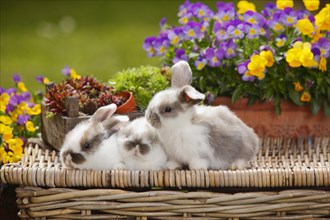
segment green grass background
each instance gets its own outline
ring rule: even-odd
[[[177,25],[177,16],[178,8],[185,0],[72,0],[0,0],[1,35],[0,54],[0,86],[8,88],[13,86],[12,77],[13,73],[19,73],[30,90],[44,89],[35,80],[36,75],[46,75],[51,81],[60,82],[64,77],[61,72],[62,68],[68,65],[82,75],[88,74],[96,76],[100,80],[107,81],[115,73],[126,68],[148,64],[159,65],[159,60],[155,58],[148,58],[142,47],[144,39],[148,36],[159,34],[159,21],[165,16],[169,24]],[[73,33],[64,33],[59,30],[59,23],[66,16],[73,18],[76,25]],[[201,1],[214,9],[217,1],[213,0]],[[255,2],[259,11],[267,1],[260,0]],[[45,37],[38,34],[42,28],[50,37]]]

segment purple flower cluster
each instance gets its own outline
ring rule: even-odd
[[[313,23],[314,17],[306,10],[301,10],[297,11],[291,8],[286,8],[283,10],[278,9],[274,3],[268,3],[260,13],[250,10],[245,11],[243,14],[238,14],[233,3],[218,2],[216,5],[217,11],[213,11],[206,5],[199,2],[193,3],[187,0],[179,8],[179,26],[166,26],[164,18],[161,23],[161,31],[159,36],[152,36],[145,39],[143,46],[149,57],[157,56],[164,57],[166,64],[170,65],[184,59],[195,65],[196,69],[201,70],[206,66],[215,67],[220,67],[225,63],[229,63],[222,61],[227,60],[234,64],[238,70],[241,66],[236,65],[251,56],[261,45],[271,45],[274,56],[280,55],[276,49],[292,44],[293,36],[286,36],[289,28],[293,29],[299,19],[307,18]],[[330,42],[325,38],[319,43],[317,43],[314,50],[316,55],[317,48],[319,52],[328,56],[329,50],[325,44]],[[290,41],[288,41],[288,37],[291,37]]]

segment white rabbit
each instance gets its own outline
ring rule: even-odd
[[[104,106],[100,108],[92,115],[90,119],[81,122],[66,135],[60,153],[61,160],[65,168],[92,169],[96,170],[119,169],[124,169],[125,167],[119,152],[116,139],[117,131],[129,121],[128,117],[124,116],[117,116],[111,117],[117,108],[115,104],[109,104],[111,105]]]
[[[165,152],[158,137],[156,130],[146,121],[145,117],[141,117],[134,120],[127,125],[118,132],[117,139],[120,153],[127,170],[160,170],[166,168],[167,157]]]
[[[188,63],[184,61],[180,61],[172,67],[172,88],[160,92],[155,95],[150,102],[146,111],[146,118],[151,125],[156,128],[169,159],[167,163],[167,168],[172,169],[178,168],[185,164],[191,169],[229,169],[242,168],[246,166],[248,162],[254,158],[259,148],[259,140],[253,129],[244,124],[240,119],[225,106],[202,106],[197,104],[204,100],[205,95],[199,92],[189,85],[192,77],[192,73]]]

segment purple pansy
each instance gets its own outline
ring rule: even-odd
[[[183,31],[185,34],[187,38],[187,39],[191,40],[192,39],[199,39],[203,37],[203,33],[201,31],[201,24],[197,22],[191,21],[190,21],[184,26],[183,27]]]
[[[232,20],[234,20],[236,16],[236,12],[233,3],[229,3],[220,2],[216,3],[216,6],[218,10],[218,11],[214,16],[215,19],[220,21],[222,22],[226,22]]]
[[[24,92],[20,94],[20,95],[22,99],[22,101],[26,101],[26,102],[30,101],[31,97],[31,96],[30,92]]]
[[[17,122],[19,125],[23,125],[31,118],[29,116],[25,114],[20,114],[22,115],[18,115]]]
[[[256,25],[262,26],[266,24],[266,19],[260,14],[256,12],[250,11],[246,11],[248,12],[245,12],[243,16],[243,20],[247,22],[248,23]]]
[[[276,11],[278,10],[276,4],[275,4],[271,2],[272,3],[267,3],[264,8],[261,12],[265,17],[272,17],[275,12]]]
[[[169,48],[170,43],[168,38],[167,35],[165,35],[159,38],[155,41],[154,40],[154,44],[153,44],[155,52],[157,56],[161,56],[165,54],[167,51],[168,46]]]
[[[41,75],[39,75],[35,77],[36,81],[40,83],[43,83],[44,81],[44,79],[45,77]]]
[[[143,47],[144,50],[148,52],[147,53],[148,57],[152,57],[155,56],[154,42],[157,40],[157,37],[151,36],[149,37],[147,37],[144,42]]]
[[[13,77],[14,82],[17,83],[21,82],[21,78],[18,74],[14,74]]]
[[[166,22],[166,18],[165,17],[161,19],[160,23],[160,27],[163,28]]]
[[[238,39],[242,39],[244,36],[244,32],[245,26],[244,22],[241,21],[237,19],[237,20],[232,21],[228,24],[227,28],[227,32],[233,37],[231,38]]]
[[[320,49],[321,55],[322,56],[325,58],[328,58],[330,54],[330,43],[328,39],[323,37],[319,39],[316,45]]]
[[[205,56],[208,62],[208,65],[212,67],[216,67],[220,66],[221,62],[221,58],[222,59],[224,55],[220,48],[216,50],[213,48],[207,48],[205,51]]]
[[[189,61],[188,60],[188,56],[187,58],[186,51],[183,49],[177,49],[175,53],[175,56],[172,61],[173,61],[174,64],[180,61],[181,60]]]
[[[71,68],[68,66],[66,66],[66,67],[62,69],[62,74],[65,76],[70,76],[71,72]]]
[[[315,47],[311,49],[311,51],[313,54],[313,58],[318,64],[320,62],[320,58],[321,52],[319,48],[317,47]]]
[[[199,19],[201,20],[199,21],[208,21],[212,18],[214,13],[213,12],[208,6],[202,3],[198,2],[197,2],[191,6],[191,10],[193,14],[193,16]]]
[[[297,13],[291,8],[285,8],[281,13],[279,17],[279,19],[281,22],[283,24],[289,27],[290,27],[297,23]]]
[[[228,59],[230,59],[236,56],[236,51],[238,46],[237,45],[234,41],[235,40],[231,39],[230,40],[222,42],[221,45],[222,51],[223,49],[224,56]]]
[[[213,33],[215,33],[216,37],[217,40],[220,41],[224,40],[229,38],[229,35],[227,31],[226,30],[226,26],[218,21],[217,20],[214,24],[213,29]]]
[[[251,60],[247,60],[243,62],[242,62],[237,65],[237,69],[238,73],[242,75],[242,80],[247,81],[252,81],[256,78],[254,76],[248,75],[249,72],[247,67],[250,61]]]
[[[194,64],[197,69],[198,70],[202,70],[205,66],[206,64],[207,66],[207,60],[205,56],[201,55],[194,63]]]
[[[287,41],[287,38],[285,34],[281,34],[275,39],[276,43],[275,45],[278,47],[280,47],[284,46]]]
[[[247,38],[252,39],[257,38],[259,36],[260,32],[260,27],[257,25],[249,25],[251,24],[245,26],[246,28]]]

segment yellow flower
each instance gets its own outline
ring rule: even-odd
[[[78,75],[74,69],[71,69],[70,72],[70,77],[73,79],[80,79],[81,77],[79,74]]]
[[[41,106],[40,104],[36,104],[35,106],[31,108],[27,108],[27,114],[32,115],[39,115],[41,112]]]
[[[21,160],[22,156],[23,153],[19,154],[15,154],[12,152],[8,152],[8,156],[10,156],[8,162],[11,163],[15,163]]]
[[[6,142],[8,142],[12,137],[13,139],[13,132],[12,128],[6,125],[2,124],[0,124],[0,134],[4,135],[3,136],[3,140]]]
[[[326,72],[327,70],[327,62],[326,58],[325,58],[321,56],[319,65],[319,69],[323,72]]]
[[[310,102],[311,100],[311,94],[310,96],[309,92],[305,91],[305,93],[304,91],[301,97],[300,96],[300,101],[305,102]]]
[[[237,5],[238,9],[237,13],[239,14],[243,14],[247,11],[251,11],[256,12],[256,8],[254,4],[254,3],[249,2],[245,0],[240,0],[242,1],[239,1]]]
[[[320,2],[319,0],[303,0],[303,2],[307,10],[312,11],[318,10]]]
[[[9,149],[13,151],[14,154],[22,154],[23,152],[23,147],[24,143],[22,139],[20,138],[15,138],[13,139],[12,139],[8,141],[8,145]]]
[[[1,112],[5,112],[6,106],[9,102],[10,98],[10,96],[6,93],[2,93],[0,97],[0,110]]]
[[[251,60],[247,67],[250,72],[251,75],[255,76],[260,80],[264,78],[265,76],[264,72],[266,67],[267,62],[266,58],[263,57],[259,55],[253,55],[250,60]]]
[[[300,82],[293,82],[295,89],[297,92],[301,92],[304,88],[301,86]]]
[[[21,114],[25,113],[25,110],[26,112],[28,108],[29,108],[27,103],[25,102],[20,102],[22,103],[18,104],[15,110],[16,113],[20,115]]]
[[[6,125],[8,125],[12,123],[12,121],[10,117],[6,115],[1,115],[0,118],[0,122]]]
[[[266,65],[267,67],[271,67],[274,63],[274,57],[272,52],[268,50],[269,51],[264,51],[266,50],[262,51],[261,50],[260,56],[265,58],[267,61]]]
[[[330,4],[326,4],[326,8],[325,6],[319,13],[315,15],[315,23],[320,29],[321,30],[325,30],[329,32],[330,32]]]
[[[44,77],[43,82],[45,84],[49,83],[51,81],[46,77]]]
[[[8,163],[10,158],[4,148],[5,147],[0,146],[0,162],[1,160],[4,164]]]
[[[313,33],[314,32],[314,28],[313,25],[308,18],[306,18],[298,20],[296,26],[299,31],[303,34],[305,35],[309,35]]]
[[[24,83],[22,82],[18,82],[17,86],[22,92],[26,92],[27,90],[27,89]]]
[[[302,65],[305,67],[312,67],[317,66],[317,62],[313,59],[314,57],[313,53],[311,51],[311,44],[307,42],[303,43],[300,40],[293,45],[293,48],[292,48],[287,51],[286,60],[288,62],[291,67],[299,67]]]
[[[294,3],[293,0],[277,0],[276,2],[277,8],[281,9],[282,10],[287,7],[289,8],[293,8]]]
[[[36,129],[32,121],[27,121],[25,125],[26,129],[31,132],[35,132],[36,130]]]

